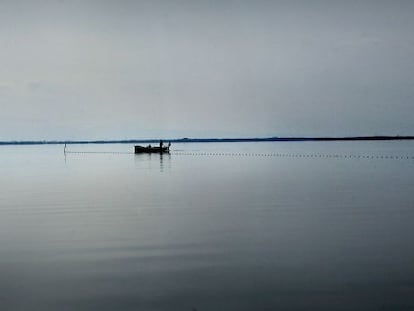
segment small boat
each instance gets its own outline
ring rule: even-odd
[[[134,146],[134,150],[135,154],[144,153],[169,153],[169,146],[163,147],[153,147],[150,145],[146,147],[137,145],[138,146]]]

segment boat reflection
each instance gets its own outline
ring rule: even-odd
[[[139,154],[135,154],[134,160],[135,159],[136,166],[143,167],[150,170],[154,170],[156,165],[160,166],[159,167],[159,172],[163,172],[166,170],[170,170],[171,168],[171,154],[167,153],[137,153]]]

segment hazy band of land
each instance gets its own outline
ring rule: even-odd
[[[278,137],[256,138],[180,138],[166,139],[162,138],[162,140],[174,143],[191,143],[195,142],[199,143],[220,142],[284,142],[307,141],[364,141],[387,140],[414,140],[414,136],[352,136],[348,137]],[[29,141],[31,140],[23,141],[0,141],[0,145],[29,145],[52,144],[111,144],[150,143],[159,142],[161,139],[125,139],[123,140],[47,140]]]

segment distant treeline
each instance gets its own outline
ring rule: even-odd
[[[355,136],[351,137],[280,137],[258,138],[190,138],[168,139],[162,139],[166,142],[179,143],[190,143],[195,142],[200,143],[223,142],[261,142],[272,141],[276,142],[291,141],[363,141],[386,140],[414,140],[414,136]],[[155,143],[159,142],[159,139],[132,139],[128,140],[78,140],[56,141],[58,140],[50,141],[0,141],[0,145],[29,145],[52,144],[124,144],[147,143]]]

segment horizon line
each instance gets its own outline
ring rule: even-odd
[[[373,136],[314,136],[316,137],[308,136],[278,137],[277,136],[271,137],[241,138],[186,138],[188,137],[180,138],[173,138],[167,139],[163,138],[159,139],[106,139],[84,140],[22,140],[0,141],[0,145],[29,145],[52,144],[112,144],[120,143],[118,144],[135,143],[150,143],[159,142],[160,140],[178,143],[201,142],[250,142],[271,141],[275,142],[288,141],[352,141],[385,140],[414,140],[414,136],[408,135],[396,135],[392,136],[386,135],[375,135]]]

